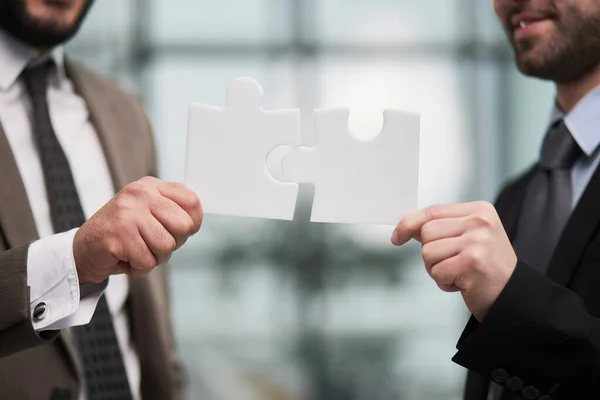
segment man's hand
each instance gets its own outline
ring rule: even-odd
[[[73,247],[74,257],[80,283],[101,282],[110,275],[124,273],[131,276],[143,276],[168,260],[173,252],[184,244],[188,238],[199,231],[203,217],[202,207],[197,196],[183,184],[162,181],[155,178],[145,177],[124,187],[120,192],[86,222],[75,234]]]
[[[428,273],[443,291],[460,291],[467,306],[476,318],[481,321],[504,288],[517,265],[517,258],[496,211],[492,204],[484,202],[433,206],[410,213],[399,222],[392,236],[392,243],[399,247],[413,238],[422,243],[422,255]]]

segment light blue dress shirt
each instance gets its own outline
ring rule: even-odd
[[[590,180],[600,161],[600,86],[599,86],[589,93],[566,115],[557,107],[553,110],[550,121],[551,125],[563,118],[569,131],[584,153],[574,165],[571,171],[572,177],[572,187],[573,199],[572,206],[574,209]]]

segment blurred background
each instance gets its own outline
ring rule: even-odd
[[[301,108],[305,145],[315,141],[310,112],[314,108],[342,106],[351,107],[350,127],[358,136],[371,137],[380,132],[383,108],[393,107],[421,113],[420,205],[475,200],[493,200],[502,182],[527,166],[534,159],[550,113],[554,92],[550,84],[524,78],[515,70],[511,53],[493,13],[491,0],[98,0],[79,36],[68,46],[71,56],[113,77],[144,101],[155,130],[162,178],[179,181],[184,179],[188,103],[192,101],[223,106],[228,84],[238,76],[253,76],[265,87],[264,108]],[[325,400],[460,399],[466,371],[451,362],[457,340],[469,315],[459,295],[442,293],[424,271],[417,244],[398,250],[389,245],[390,228],[309,224],[311,187],[302,185],[300,206],[294,222],[283,222],[207,216],[202,231],[172,258],[171,273],[173,315],[178,344],[188,371],[191,399],[224,400]]]

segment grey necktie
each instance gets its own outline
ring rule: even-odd
[[[21,75],[32,103],[34,137],[42,165],[53,228],[57,234],[82,225],[85,221],[84,215],[68,161],[54,132],[50,118],[46,93],[49,72],[56,66],[50,61],[26,69]],[[112,399],[131,400],[131,394],[120,350],[105,296],[101,296],[91,322],[87,325],[73,329],[83,363],[86,380],[86,396],[88,400]]]
[[[564,121],[560,120],[550,128],[543,142],[539,166],[527,187],[513,246],[519,259],[528,265],[545,274],[556,246],[570,215],[572,208],[572,193],[571,170],[572,166],[583,153],[565,125]],[[523,399],[519,392],[511,392],[492,382],[490,390],[492,394],[488,398],[495,400],[518,400]]]
[[[545,273],[553,253],[571,212],[572,206],[572,192],[571,169],[576,160],[583,154],[562,120],[559,120],[548,132],[544,140],[538,169],[534,174],[527,188],[516,234],[513,245],[520,260],[540,271]]]

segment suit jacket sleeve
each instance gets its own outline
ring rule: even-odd
[[[600,388],[600,320],[589,313],[582,299],[571,290],[554,282],[538,271],[519,261],[513,274],[497,300],[481,323],[472,316],[457,344],[458,351],[453,360],[463,366],[480,374],[487,379],[493,378],[514,389],[532,387],[542,394],[549,394],[555,398],[585,398],[586,393],[598,392]],[[509,197],[505,190],[496,203],[500,210]],[[568,397],[561,397],[561,393],[568,393]]]
[[[0,252],[0,358],[31,348],[44,344],[54,339],[58,336],[59,331],[47,331],[37,334],[31,321],[29,289],[27,285],[27,265],[28,245]]]

